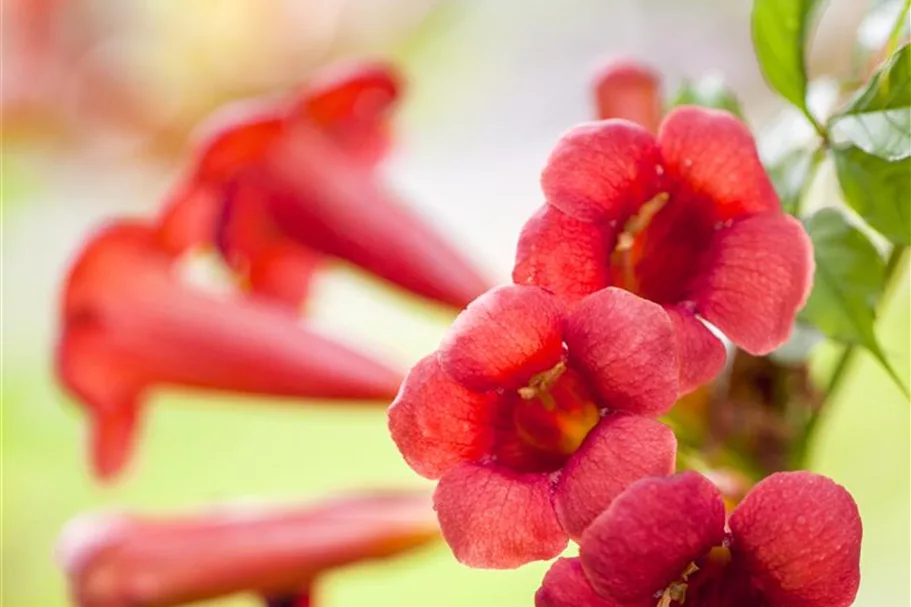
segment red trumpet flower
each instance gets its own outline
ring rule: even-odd
[[[324,572],[364,561],[388,558],[433,542],[439,536],[429,499],[424,493],[376,493],[351,496],[304,507],[265,508],[239,504],[205,513],[168,519],[156,519],[111,515],[92,515],[72,521],[64,531],[58,550],[70,583],[71,595],[77,607],[132,607],[136,605],[166,607],[240,593],[253,593],[262,597],[268,606],[310,607],[315,604],[314,583]]]
[[[553,558],[565,548],[569,537],[578,538],[591,521],[630,483],[644,476],[670,474],[674,467],[676,442],[670,429],[648,417],[667,412],[677,396],[676,358],[671,322],[659,306],[618,289],[603,289],[568,310],[557,297],[538,287],[509,285],[487,292],[461,313],[437,352],[420,361],[410,372],[389,412],[390,433],[409,465],[422,476],[440,479],[434,498],[443,534],[458,560],[473,567],[510,568],[535,560]]]
[[[731,515],[726,532],[724,504],[719,490],[704,477],[693,471],[666,478],[643,479],[631,485],[594,521],[582,537],[580,558],[558,560],[548,573],[536,597],[536,607],[845,607],[853,602],[859,586],[859,563],[862,529],[857,506],[847,491],[827,478],[807,472],[774,473],[756,485]]]
[[[327,254],[347,260],[417,294],[460,308],[485,290],[487,283],[444,239],[419,218],[403,209],[379,184],[372,168],[388,148],[388,115],[401,87],[398,76],[384,65],[358,64],[320,74],[295,100],[247,102],[230,106],[212,119],[194,169],[172,197],[159,223],[164,246],[177,253],[204,242],[214,243],[254,292],[297,307],[305,293],[313,271]],[[237,196],[238,182],[245,194]]]
[[[639,124],[652,133],[657,132],[663,113],[660,76],[650,68],[636,61],[624,58],[608,62],[596,72],[592,88],[594,95],[597,115],[599,119],[621,118]]]
[[[571,301],[613,284],[664,306],[674,323],[680,354],[680,388],[685,393],[718,374],[726,358],[722,344],[700,321],[700,317],[713,324],[736,344],[753,354],[766,354],[787,340],[797,312],[809,294],[813,270],[811,243],[801,224],[781,211],[779,200],[759,159],[752,136],[744,125],[730,113],[685,106],[667,115],[656,137],[626,120],[608,120],[573,128],[560,140],[541,176],[547,203],[526,223],[520,238],[513,278],[516,283],[541,285]]]
[[[93,425],[91,446],[93,467],[100,477],[110,477],[121,469],[131,450],[141,399],[150,388],[164,384],[261,394],[336,399],[374,399],[386,402],[395,395],[401,376],[377,362],[304,328],[292,314],[270,306],[203,293],[181,282],[173,266],[172,258],[156,244],[154,228],[138,223],[120,222],[103,229],[88,242],[70,271],[62,300],[62,334],[57,347],[57,372],[63,384],[89,408]]]

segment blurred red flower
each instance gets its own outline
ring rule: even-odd
[[[595,74],[592,88],[598,118],[603,120],[613,118],[625,119],[640,125],[653,134],[657,132],[663,115],[661,92],[661,78],[654,70],[635,60],[627,58],[618,58],[605,63]]]
[[[367,560],[384,559],[427,545],[439,537],[428,495],[423,493],[361,493],[302,507],[262,507],[240,504],[188,516],[152,519],[123,515],[82,515],[64,529],[57,551],[69,579],[72,600],[80,607],[133,607],[137,605],[171,606],[240,593],[253,593],[263,597],[267,605],[305,607],[315,606],[314,584],[324,572]]]
[[[676,442],[670,429],[649,418],[667,412],[677,396],[677,366],[671,321],[659,306],[619,289],[604,289],[568,308],[561,299],[539,287],[509,285],[493,289],[469,305],[457,318],[438,350],[412,368],[388,414],[391,435],[410,466],[422,476],[440,480],[434,498],[443,534],[459,561],[474,567],[512,568],[533,560],[553,558],[565,548],[568,537],[578,538],[590,522],[631,482],[644,476],[670,474],[674,466]]]
[[[305,296],[311,276],[325,255],[341,258],[421,296],[461,308],[487,288],[487,283],[473,267],[423,220],[405,209],[381,186],[374,168],[389,146],[389,115],[402,90],[399,75],[386,65],[365,62],[334,66],[317,75],[294,99],[262,99],[230,104],[206,123],[193,168],[171,196],[160,219],[160,236],[165,246],[176,254],[202,244],[214,244],[254,293],[297,307]]]
[[[724,365],[724,345],[700,322],[700,317],[713,324],[736,344],[752,354],[766,354],[786,341],[798,311],[809,294],[813,270],[811,243],[801,223],[781,211],[779,200],[760,161],[750,131],[730,113],[693,107],[679,107],[665,118],[656,137],[626,120],[608,120],[572,128],[559,142],[542,173],[542,185],[547,203],[523,226],[513,276],[515,283],[541,285],[571,302],[613,284],[662,305],[672,319],[678,340],[681,392],[687,392],[715,376]]]
[[[61,333],[57,347],[57,372],[63,385],[88,408],[93,423],[91,445],[93,470],[102,478],[111,477],[123,467],[132,449],[141,400],[149,389],[164,384],[262,394],[330,399],[372,399],[384,404],[394,397],[401,379],[398,373],[373,360],[304,327],[294,315],[276,307],[202,292],[181,280],[170,256],[158,246],[153,228],[141,223],[123,221],[108,226],[92,237],[73,263],[64,289],[61,311]]]
[[[859,586],[859,563],[862,528],[856,504],[846,490],[825,477],[807,472],[775,473],[757,484],[730,516],[726,532],[725,509],[720,492],[708,479],[692,471],[671,477],[644,479],[629,486],[583,534],[579,559],[561,559],[552,566],[535,598],[537,607],[667,607],[683,605],[697,607],[847,607],[853,602]]]

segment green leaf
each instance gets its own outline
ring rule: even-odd
[[[845,200],[868,224],[896,245],[911,245],[911,156],[891,162],[856,147],[851,146],[832,150],[838,178]]]
[[[823,209],[812,216],[805,225],[813,243],[816,267],[813,290],[800,316],[801,320],[810,323],[831,339],[866,348],[906,393],[907,388],[889,363],[876,338],[874,330],[877,304],[884,288],[885,269],[883,260],[865,235],[847,222],[843,215],[834,209]]]
[[[812,120],[806,105],[807,81],[805,62],[805,49],[817,8],[821,2],[817,0],[754,0],[751,23],[753,43],[761,71],[770,86],[799,109]]]
[[[867,152],[889,160],[895,160],[911,156],[911,50],[907,44],[900,48],[878,69],[869,82],[840,113],[832,117],[829,125],[833,140],[837,143],[850,142]]]
[[[727,88],[721,78],[714,76],[707,76],[694,81],[685,80],[677,92],[671,103],[672,107],[683,105],[692,105],[725,110],[730,112],[743,120],[744,117],[740,103],[731,90]]]
[[[787,214],[798,215],[801,200],[810,184],[814,172],[819,163],[820,156],[809,150],[803,149],[793,149],[783,154],[773,162],[767,164],[767,170],[781,201],[782,208]]]

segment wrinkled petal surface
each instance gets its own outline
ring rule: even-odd
[[[593,86],[598,119],[622,118],[638,124],[651,133],[657,132],[663,113],[661,94],[661,80],[658,74],[649,67],[631,59],[614,59],[605,64],[595,75]]]
[[[577,369],[584,370],[591,385],[603,399],[605,406],[613,410],[652,416],[660,415],[670,409],[678,395],[678,365],[676,339],[670,318],[662,307],[621,289],[610,287],[584,298],[573,308],[565,324],[565,338],[571,361]]]
[[[577,126],[570,130],[560,139],[548,160],[541,177],[542,188],[547,201],[565,213],[578,219],[603,223],[617,222],[621,225],[643,205],[663,189],[661,158],[654,138],[641,127],[623,120],[609,120]]]
[[[548,476],[543,474],[518,474],[499,466],[464,463],[446,473],[440,480],[434,496],[434,501],[443,535],[458,561],[470,567],[504,569],[518,567],[529,562],[554,558],[564,550],[568,541],[558,522],[551,501],[551,483]]]
[[[788,338],[798,311],[803,306],[811,290],[814,267],[811,241],[799,221],[785,214],[776,213],[756,216],[743,220],[717,232],[711,246],[711,264],[693,287],[693,299],[699,312],[735,343],[752,354],[763,355],[783,344]]]
[[[665,170],[672,183],[677,185],[671,195],[690,199],[694,204],[712,206],[717,221],[725,221],[746,215],[780,210],[780,204],[772,184],[759,158],[754,139],[747,126],[733,115],[725,111],[696,107],[684,106],[671,111],[661,125],[658,140]]]
[[[600,597],[593,589],[586,578],[578,558],[560,558],[555,561],[546,574],[540,587],[535,596],[535,607],[637,607],[628,605],[623,606]]]
[[[441,369],[435,352],[419,361],[410,371],[388,413],[388,422],[391,435],[406,461],[416,472],[428,478],[437,478],[451,468],[464,461],[474,461],[486,454],[493,446],[495,410],[492,405],[497,395],[476,393],[466,389],[454,381]]]
[[[528,378],[557,364],[562,356],[562,341],[561,326],[563,307],[558,298],[544,289],[535,286],[503,285],[489,291],[471,303],[456,319],[443,339],[439,349],[440,362],[444,370],[457,381],[470,388],[480,390],[523,385]]]
[[[605,261],[609,259],[613,237],[610,230],[592,223],[572,218],[550,204],[545,204],[530,218],[523,228],[518,242],[515,266],[512,275],[514,283],[522,285],[536,285],[547,289],[569,302],[573,302],[610,284],[609,269]]]
[[[846,490],[826,477],[804,471],[773,474],[756,485],[732,515],[730,521],[735,558],[742,559],[750,574],[751,580],[771,607],[846,607],[852,604],[858,590],[860,577],[859,565],[862,533],[862,526],[856,503]]]
[[[712,334],[710,330],[690,312],[681,308],[667,307],[666,310],[674,326],[678,348],[678,359],[680,364],[679,389],[681,394],[686,394],[713,379],[721,372],[725,364],[726,354],[724,344]]]
[[[624,604],[644,601],[665,589],[670,583],[679,579],[689,564],[723,541],[725,516],[724,504],[717,488],[703,476],[694,472],[686,472],[667,478],[651,478],[638,481],[616,498],[609,508],[595,520],[582,536],[580,557],[584,570],[594,589],[601,595]]]
[[[669,475],[674,471],[677,442],[671,429],[656,421],[639,416],[615,415],[604,418],[588,435],[580,448],[565,465],[557,482],[554,500],[556,511],[564,530],[577,542],[587,527],[632,483],[644,477]]]

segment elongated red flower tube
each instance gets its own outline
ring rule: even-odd
[[[608,286],[620,287],[663,306],[674,323],[680,357],[680,387],[684,393],[713,378],[724,365],[724,346],[700,321],[707,320],[743,349],[754,354],[766,354],[786,341],[796,316],[809,294],[814,269],[811,243],[801,223],[782,212],[777,195],[759,159],[753,138],[745,125],[728,112],[681,106],[665,118],[656,137],[629,121],[612,119],[573,128],[560,140],[541,176],[547,203],[526,223],[519,241],[513,279],[518,284],[539,284],[571,302]]]
[[[663,113],[660,76],[651,68],[631,58],[616,58],[604,63],[595,75],[592,87],[598,119],[622,118],[638,124],[653,133],[657,132]]]
[[[366,63],[334,68],[316,76],[296,99],[247,102],[228,107],[211,120],[198,154],[199,160],[187,180],[177,189],[160,220],[160,233],[165,246],[177,252],[204,242],[213,242],[254,292],[297,307],[324,253],[344,259],[412,292],[460,309],[489,286],[470,263],[423,220],[402,208],[380,184],[373,168],[389,146],[388,115],[401,87],[398,76],[387,66]],[[246,193],[239,199],[233,194],[239,181]],[[246,207],[242,212],[233,209],[237,204]]]
[[[227,505],[201,513],[165,518],[152,518],[124,515],[84,515],[68,524],[58,545],[58,554],[69,580],[72,599],[78,607],[166,607],[241,593],[251,593],[263,597],[269,606],[315,607],[314,584],[327,571],[368,560],[385,559],[433,543],[439,536],[428,495],[410,492],[375,492],[349,495],[320,503],[297,506],[270,507],[245,504]]]
[[[109,478],[122,468],[131,450],[140,403],[148,389],[164,384],[249,393],[331,399],[366,399],[387,402],[395,395],[401,376],[381,364],[306,328],[290,312],[234,297],[217,297],[182,283],[173,266],[172,258],[157,245],[154,229],[144,224],[124,221],[109,225],[91,238],[71,268],[64,292],[61,313],[62,332],[57,348],[57,372],[64,386],[84,403],[92,418],[92,464],[98,476]]]
[[[579,559],[562,559],[552,567],[536,597],[536,607],[612,607],[616,605],[643,607],[847,607],[853,603],[860,582],[859,564],[862,529],[857,507],[849,493],[829,479],[809,472],[774,473],[756,485],[731,515],[726,529],[724,504],[719,490],[706,478],[692,471],[667,478],[643,479],[629,486],[583,533]]]
[[[487,292],[460,314],[439,348],[412,368],[389,412],[390,433],[408,464],[420,475],[439,480],[434,499],[443,534],[459,561],[472,567],[513,568],[534,560],[552,559],[565,548],[569,537],[579,538],[591,521],[630,483],[644,476],[671,474],[677,445],[672,430],[651,418],[669,410],[677,395],[677,367],[672,325],[660,306],[618,289],[604,289],[569,308],[556,296],[539,287],[508,285]]]

